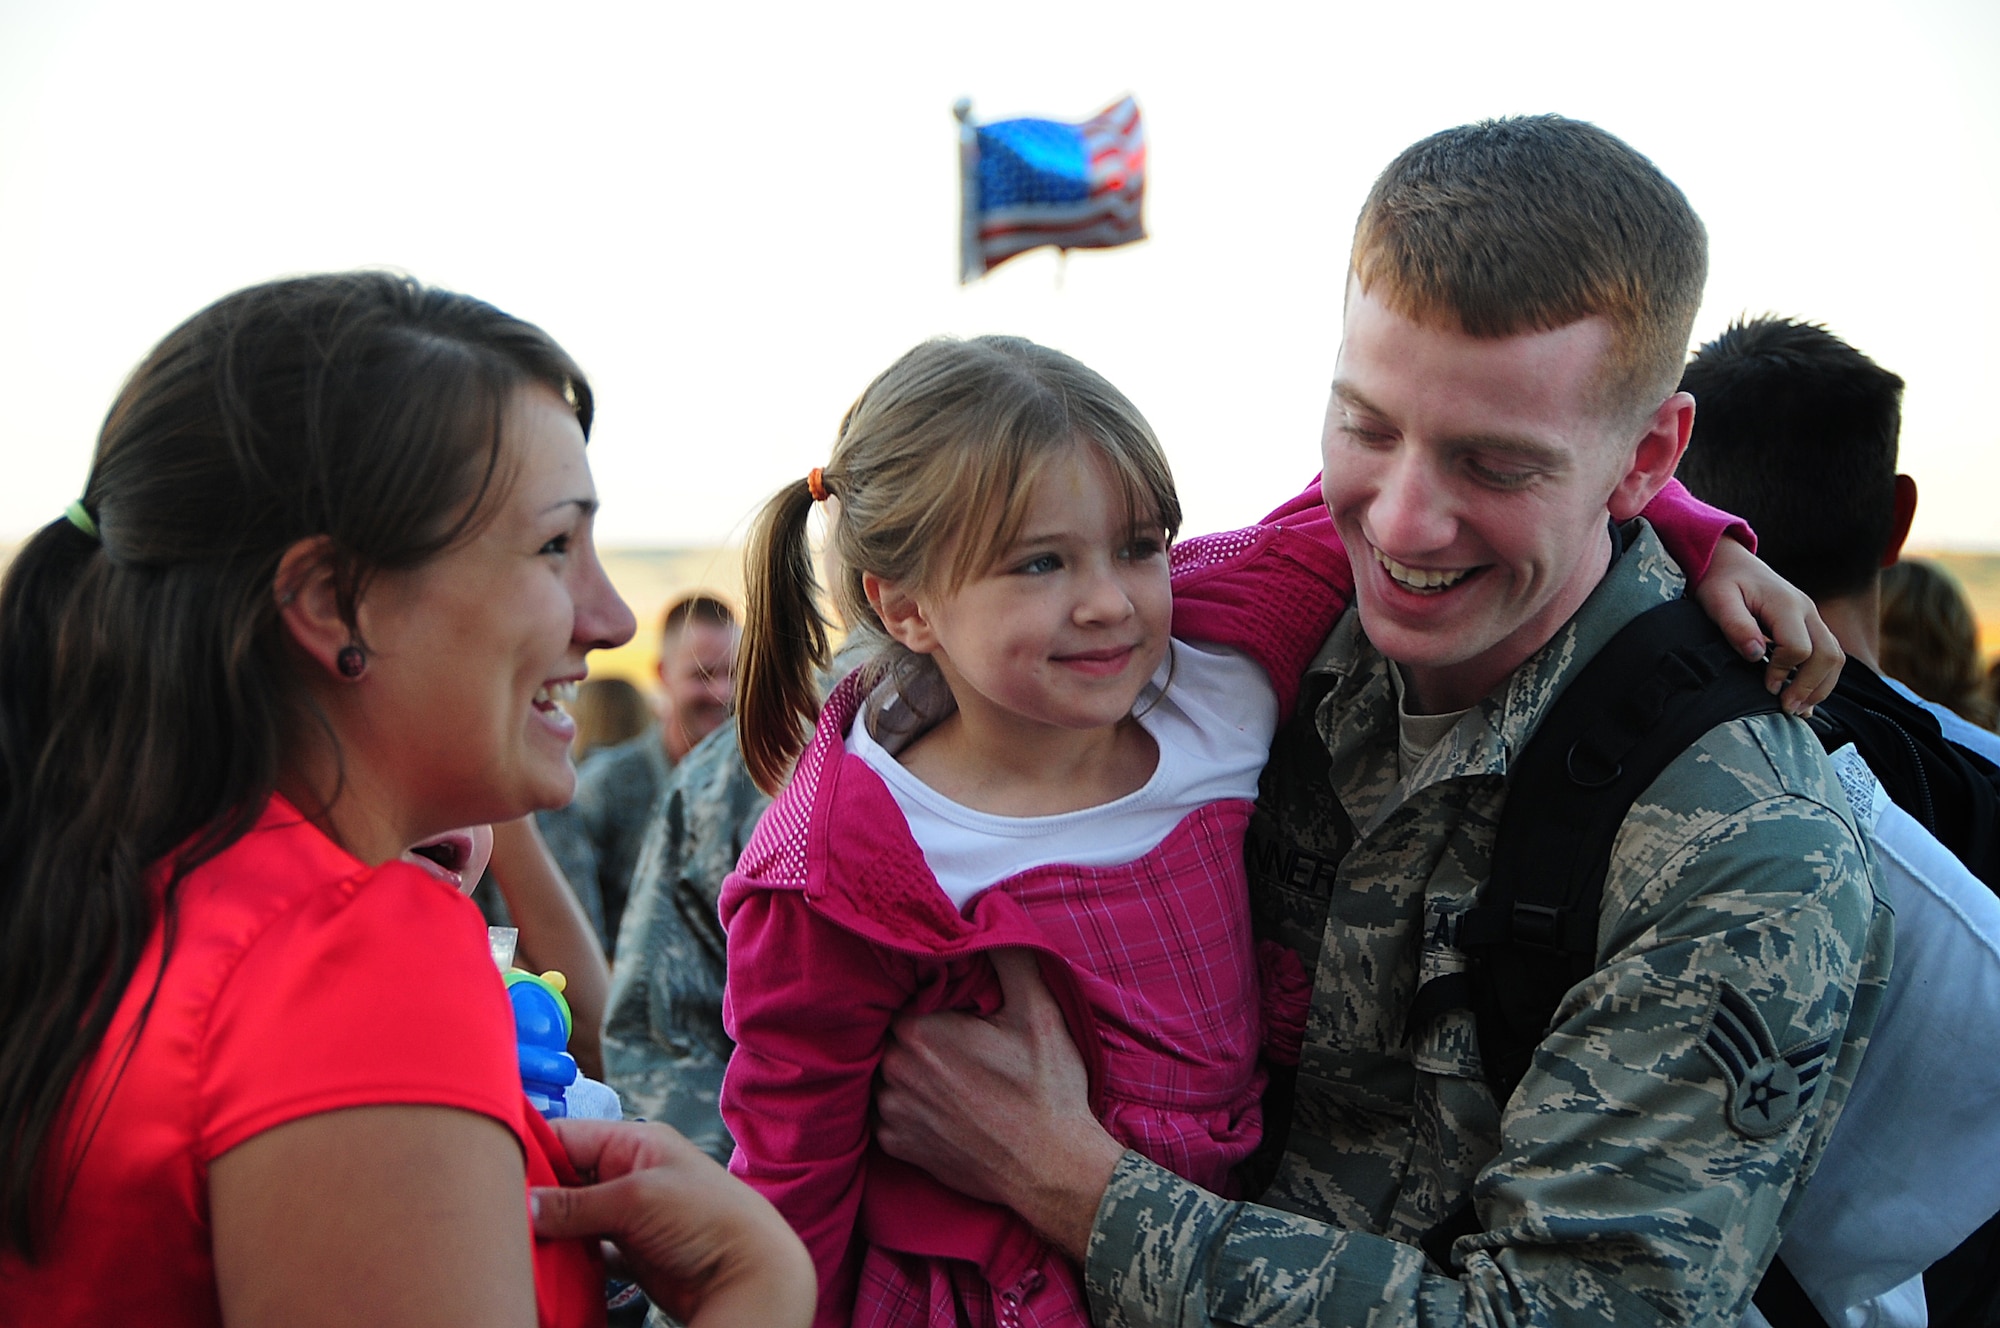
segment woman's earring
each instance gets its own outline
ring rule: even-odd
[[[350,644],[340,649],[336,657],[336,669],[344,679],[355,680],[362,676],[367,666],[366,655],[358,645]]]

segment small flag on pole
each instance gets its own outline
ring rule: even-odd
[[[1036,119],[1014,119],[977,126],[972,120],[970,102],[962,99],[953,109],[960,123],[962,180],[961,283],[970,283],[1013,255],[1047,244],[1063,249],[1115,247],[1145,238],[1141,214],[1144,187],[1146,148],[1140,110],[1128,96],[1081,125]]]

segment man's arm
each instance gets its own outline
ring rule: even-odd
[[[1885,934],[1853,832],[1825,807],[1794,796],[1695,821],[1641,818],[1605,898],[1606,967],[1574,992],[1501,1123],[1500,1153],[1482,1170],[1474,1193],[1484,1232],[1459,1243],[1462,1272],[1441,1274],[1416,1246],[1216,1197],[1128,1153],[1103,1181],[1103,1138],[1080,1125],[1079,1071],[1020,1073],[1007,1065],[1060,1065],[1060,1031],[1031,1016],[1010,1025],[985,1020],[986,1039],[959,1025],[905,1019],[884,1062],[878,1138],[888,1150],[1013,1207],[1074,1255],[1080,1252],[1098,1324],[1452,1324],[1733,1322],[1774,1247],[1793,1186],[1814,1164],[1850,1076],[1858,1039],[1842,1040],[1853,1009],[1857,1033],[1872,1024],[1872,1008],[1853,1005],[1859,975],[1880,975]],[[1810,1108],[1778,1117],[1771,1133],[1745,1133],[1727,1120],[1734,1088],[1707,1051],[1725,980],[1756,1010],[1778,1052],[1807,1052],[1797,1071],[1813,1071],[1811,1044],[1827,1039]],[[942,1080],[939,1065],[974,1055],[981,1064]],[[1094,1214],[1086,1248],[1078,1251],[1077,1213]]]

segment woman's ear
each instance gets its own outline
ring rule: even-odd
[[[354,631],[341,615],[331,537],[319,535],[297,541],[283,553],[273,585],[280,620],[294,644],[332,676],[339,677],[338,657],[342,649],[354,643]]]
[[[885,579],[865,571],[862,575],[862,586],[865,596],[890,637],[915,654],[932,654],[938,648],[938,640],[917,597],[900,582]]]

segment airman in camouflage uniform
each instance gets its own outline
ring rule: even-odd
[[[634,870],[611,982],[603,1040],[607,1080],[620,1094],[628,1114],[670,1124],[718,1161],[726,1162],[733,1146],[716,1108],[722,1075],[733,1048],[720,1020],[725,971],[725,938],[717,917],[717,893],[770,799],[757,790],[741,762],[733,721],[708,736],[675,767],[656,802]]]
[[[1486,880],[1508,765],[1563,685],[1625,621],[1680,592],[1681,576],[1645,526],[1578,614],[1498,691],[1471,709],[1405,779],[1397,774],[1397,699],[1384,661],[1349,613],[1311,671],[1323,699],[1278,741],[1251,847],[1253,905],[1262,931],[1294,947],[1316,979],[1288,1135],[1262,1208],[1227,1202],[1127,1153],[1100,1207],[1085,1274],[1099,1324],[1734,1323],[1776,1245],[1787,1204],[1826,1142],[1865,1042],[1889,959],[1889,914],[1875,899],[1864,845],[1815,739],[1799,720],[1764,715],[1717,728],[1669,768],[1634,806],[1614,848],[1599,920],[1599,972],[1572,991],[1504,1115],[1485,1082],[1470,1014],[1449,1011],[1404,1042],[1409,1003],[1421,981],[1465,960],[1443,938]],[[1485,1231],[1457,1242],[1450,1272],[1430,1265],[1416,1241],[1470,1195]],[[1729,1057],[1739,1017],[1762,1055]],[[1803,1048],[1801,1062],[1772,1096],[1770,1071]]]
[[[1844,1104],[1886,981],[1892,936],[1863,840],[1817,740],[1797,719],[1767,714],[1716,727],[1633,802],[1611,850],[1596,934],[1597,970],[1568,991],[1519,1086],[1503,1104],[1486,1084],[1472,1017],[1450,1010],[1408,1027],[1420,985],[1465,966],[1454,929],[1488,876],[1510,766],[1561,690],[1627,621],[1682,592],[1682,576],[1637,512],[1670,478],[1693,423],[1694,399],[1675,389],[1706,272],[1706,233],[1678,189],[1630,147],[1591,125],[1548,115],[1459,127],[1412,145],[1379,178],[1358,220],[1323,454],[1323,495],[1354,572],[1356,597],[1309,673],[1303,706],[1275,739],[1249,847],[1253,915],[1261,935],[1290,946],[1315,978],[1297,1074],[1273,1077],[1260,1173],[1241,1178],[1262,1206],[1224,1200],[1126,1151],[1088,1116],[1084,1071],[1033,973],[1013,976],[1008,1007],[976,1031],[951,1012],[904,1019],[882,1059],[877,1140],[889,1153],[1012,1206],[1082,1262],[1099,1325],[1736,1325]]]

